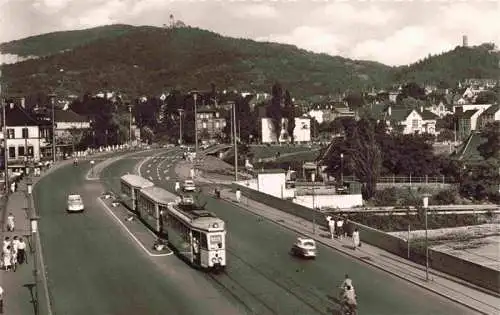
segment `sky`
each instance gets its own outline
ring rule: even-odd
[[[205,29],[227,36],[291,44],[310,51],[351,58],[376,61],[389,65],[402,65],[412,63],[429,55],[447,51],[462,43],[462,36],[467,34],[469,46],[491,41],[500,47],[500,0],[378,0],[186,0],[0,0],[0,43],[48,32],[79,29],[118,23],[124,24],[161,26],[169,23],[171,14],[188,25]],[[12,56],[0,55],[0,62],[8,62]]]

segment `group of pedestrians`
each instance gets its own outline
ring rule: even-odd
[[[334,239],[336,236],[338,239],[342,239],[351,236],[353,243],[353,250],[361,246],[360,237],[358,229],[356,227],[350,234],[351,229],[351,225],[348,221],[346,217],[340,216],[335,217],[327,216],[326,219],[328,223],[329,230],[331,239]]]
[[[13,236],[12,239],[8,236],[6,236],[3,242],[1,258],[0,263],[3,270],[8,271],[16,271],[18,265],[22,264],[27,263],[26,248],[26,244],[23,238],[17,236]],[[7,232],[15,232],[15,221],[14,217],[12,213],[10,213],[7,218]]]

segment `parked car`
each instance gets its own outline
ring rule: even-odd
[[[291,250],[291,253],[296,256],[307,258],[315,258],[317,254],[317,252],[315,240],[308,238],[298,237]]]
[[[70,194],[72,195],[68,195],[67,202],[67,211],[70,212],[80,212],[84,211],[84,204],[82,199],[80,195],[78,194]]]
[[[193,192],[197,189],[196,188],[195,184],[193,180],[185,180],[183,184],[183,190],[186,192]]]

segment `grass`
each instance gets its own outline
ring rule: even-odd
[[[281,155],[298,152],[303,152],[310,151],[311,147],[307,145],[302,145],[290,146],[286,145],[280,146],[274,145],[276,146],[250,146],[250,152],[254,155],[254,159],[274,157],[278,151]],[[313,146],[313,148],[317,148],[317,146]]]

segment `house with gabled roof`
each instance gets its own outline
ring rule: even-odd
[[[495,104],[490,107],[481,113],[478,118],[477,127],[480,130],[484,129],[486,125],[487,125],[494,122],[495,121],[500,121],[500,106],[499,104]]]
[[[394,108],[389,104],[380,115],[382,114],[383,116],[382,120],[385,120],[390,130],[398,127],[402,128],[401,132],[404,134],[427,133],[436,135],[436,125],[438,116],[427,110],[420,109],[422,110],[403,108]]]
[[[1,139],[5,139],[3,151],[7,153],[8,164],[9,168],[18,168],[25,167],[29,161],[38,162],[42,157],[41,150],[50,144],[51,126],[51,122],[40,120],[29,113],[22,105],[18,105],[14,103],[11,103],[6,106],[5,113],[5,125],[6,135],[3,134],[3,125],[2,128]]]

